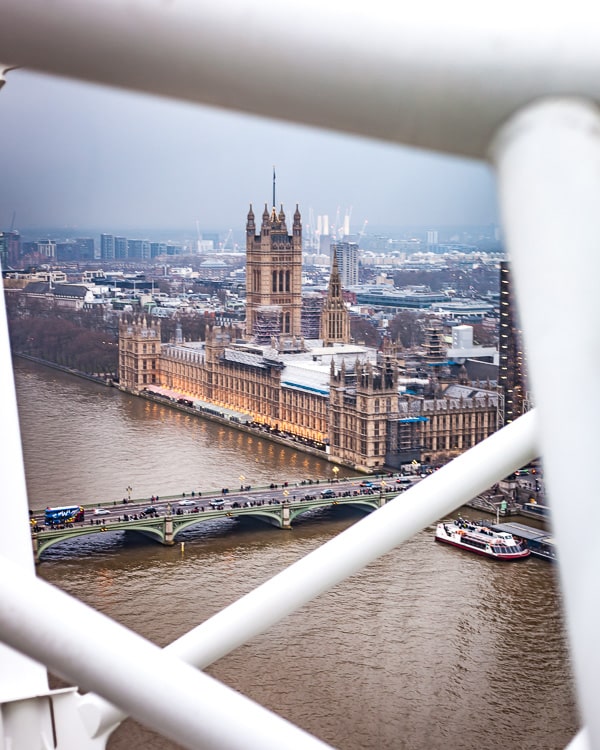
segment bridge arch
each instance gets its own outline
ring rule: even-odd
[[[222,519],[228,519],[232,515],[224,511],[217,514],[213,513],[209,516],[194,514],[191,516],[173,516],[173,532],[172,536],[174,542],[180,533],[195,526],[211,521]]]
[[[254,506],[247,508],[228,508],[218,512],[211,511],[209,515],[195,515],[191,517],[183,516],[173,516],[173,540],[175,541],[180,532],[199,524],[218,519],[234,519],[242,517],[255,517],[279,528],[283,528],[281,505],[275,506]]]
[[[32,534],[32,539],[35,562],[40,562],[41,555],[51,547],[80,537],[120,531],[137,531],[158,541],[165,545],[165,538],[164,525],[147,523],[144,525],[129,521],[98,525],[83,526],[59,530],[46,530]]]
[[[33,537],[33,541],[35,557],[36,562],[39,562],[41,554],[51,547],[61,543],[68,542],[79,537],[105,533],[114,530],[104,526],[76,529],[70,529],[69,532],[62,535],[45,536],[43,532]]]

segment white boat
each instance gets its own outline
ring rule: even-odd
[[[518,560],[530,556],[530,551],[521,541],[514,538],[512,534],[505,531],[495,531],[481,522],[471,522],[459,517],[455,520],[447,520],[437,524],[435,535],[435,541],[445,543],[489,558],[506,561]]]

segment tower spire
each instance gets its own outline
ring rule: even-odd
[[[275,165],[273,165],[273,204],[272,202],[273,209],[276,205],[276,178]]]
[[[337,258],[337,252],[334,248],[333,253],[331,272],[327,297],[322,311],[321,328],[321,337],[323,341],[323,346],[330,346],[337,342],[346,343],[350,342],[350,331],[349,314],[344,302]]]

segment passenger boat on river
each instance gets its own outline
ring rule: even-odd
[[[435,541],[445,543],[493,559],[508,561],[523,559],[530,555],[530,550],[522,543],[514,538],[512,534],[504,531],[495,531],[481,522],[471,522],[460,517],[456,520],[447,520],[437,524],[435,535]]]
[[[505,531],[512,534],[512,536],[529,548],[531,555],[550,561],[556,561],[557,557],[556,546],[553,536],[545,530],[539,529],[523,524],[515,522],[510,522],[506,523],[492,524],[489,526],[496,532]]]

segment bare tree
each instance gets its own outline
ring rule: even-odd
[[[381,336],[376,327],[370,320],[362,317],[351,317],[350,321],[351,335],[354,341],[364,343],[364,345],[377,348],[381,345]]]
[[[398,313],[390,322],[388,328],[391,339],[395,342],[400,341],[403,347],[408,348],[422,344],[423,338],[423,325],[423,315],[409,310],[405,310]]]

